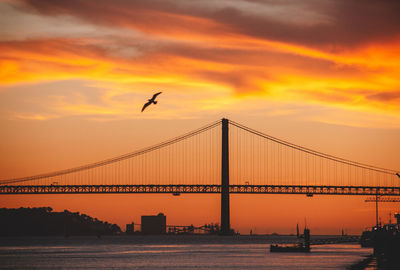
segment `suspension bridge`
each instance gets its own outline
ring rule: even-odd
[[[230,193],[243,194],[304,194],[308,196],[319,195],[359,195],[400,196],[400,180],[397,171],[356,162],[317,151],[276,138],[227,119],[223,119],[183,135],[150,147],[102,161],[64,170],[26,177],[0,180],[0,195],[13,194],[64,194],[117,193],[170,193],[174,195],[185,193],[221,193],[221,231],[225,234],[230,233],[229,198]]]

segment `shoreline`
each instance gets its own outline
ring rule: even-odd
[[[186,235],[106,235],[99,237],[95,235],[72,235],[68,237],[57,235],[59,236],[4,236],[0,237],[0,246],[17,246],[26,244],[28,242],[35,245],[39,245],[50,241],[56,244],[71,244],[82,241],[88,244],[105,244],[115,242],[122,244],[292,244],[298,242],[299,239],[295,236],[289,235],[233,235],[229,236],[211,235],[191,235]],[[319,235],[313,235],[312,240],[331,238],[333,236]],[[344,244],[354,244],[354,242],[350,243],[341,243]]]

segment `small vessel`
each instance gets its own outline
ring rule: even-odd
[[[310,252],[310,246],[303,245],[303,243],[299,243],[291,246],[289,245],[284,246],[276,245],[271,245],[270,248],[270,252]]]
[[[361,247],[375,247],[382,238],[389,238],[385,240],[390,240],[390,239],[400,235],[400,214],[397,213],[394,215],[397,220],[397,223],[390,223],[382,225],[381,224],[373,227],[369,230],[363,231],[361,236],[360,239],[360,243]]]
[[[374,255],[377,259],[377,263],[378,269],[399,269],[400,263],[400,258],[399,254],[400,248],[400,214],[396,213],[395,216],[398,222],[394,224],[391,223],[382,225],[380,224],[367,231],[364,231],[361,237],[360,241],[361,247],[372,247],[374,251]]]
[[[310,247],[310,230],[306,228],[304,230],[304,243],[298,243],[291,245],[282,245],[274,244],[276,245],[271,244],[270,247],[270,252],[310,252],[311,248]]]

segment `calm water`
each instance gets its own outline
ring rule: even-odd
[[[139,269],[344,269],[372,252],[371,249],[361,249],[357,244],[348,244],[315,246],[310,254],[282,253],[269,253],[269,243],[276,242],[290,242],[291,238],[265,237],[228,237],[224,238],[213,236],[166,236],[162,237],[122,236],[97,238],[93,237],[72,237],[67,239],[60,237],[12,238],[0,238],[0,269]]]

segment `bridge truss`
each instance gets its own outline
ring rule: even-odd
[[[177,195],[189,193],[211,194],[216,193],[221,193],[221,185],[41,185],[6,185],[0,187],[0,194],[82,194],[105,193],[113,194],[126,193],[163,193]],[[400,196],[400,187],[379,187],[357,186],[347,187],[349,186],[299,186],[277,185],[229,185],[229,194],[291,194],[318,195],[389,195],[391,196],[396,195]]]

